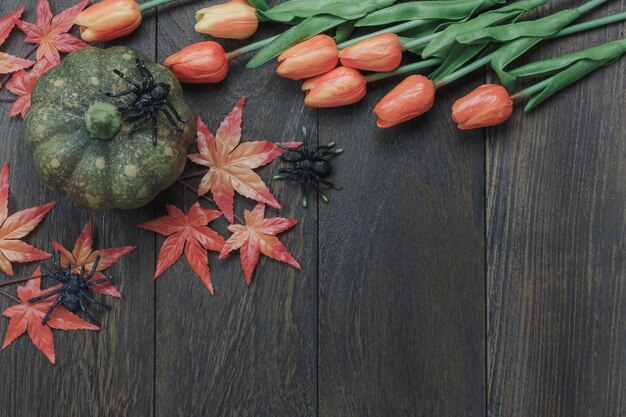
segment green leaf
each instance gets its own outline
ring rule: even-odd
[[[503,4],[507,0],[449,0],[445,1],[416,1],[399,4],[370,14],[357,21],[356,27],[384,25],[404,21],[432,19],[447,20],[461,20],[466,19],[472,15],[476,10],[483,10],[498,4]]]
[[[607,58],[609,59],[596,61],[594,60],[580,60],[570,67],[558,73],[558,74],[551,78],[549,84],[542,90],[531,98],[525,107],[525,111],[530,111],[543,102],[561,90],[599,68],[613,63],[619,58]]]
[[[578,9],[567,9],[549,16],[534,20],[491,27],[463,34],[457,37],[458,42],[463,44],[491,42],[505,42],[525,37],[544,38],[553,35],[582,15]]]
[[[345,41],[350,37],[354,30],[354,23],[353,19],[352,21],[347,21],[339,25],[336,30],[335,39],[335,43],[339,44]]]
[[[425,45],[419,45],[414,47],[410,47],[406,49],[407,51],[418,55],[421,55]],[[414,40],[413,38],[403,37],[404,36],[399,36],[399,40],[402,45],[405,45]]]
[[[550,0],[521,0],[498,9],[486,12],[472,19],[465,22],[452,24],[440,33],[436,38],[432,40],[424,50],[423,54],[423,58],[435,56],[445,58],[453,46],[457,41],[458,37],[464,34],[471,33],[488,27],[506,22],[514,22],[524,13],[534,9],[548,2]]]
[[[524,22],[517,24],[522,26],[517,28],[509,27],[505,31],[495,32],[491,35],[496,36],[495,40],[509,40],[505,44],[496,51],[491,63],[492,68],[498,75],[503,86],[510,91],[514,88],[516,77],[505,70],[507,66],[543,40],[555,34],[580,16],[580,12],[575,9],[561,11],[555,15],[529,22]],[[533,23],[533,25],[528,25],[525,23]],[[517,26],[515,25],[505,25],[508,26]]]
[[[247,68],[256,68],[276,57],[286,50],[298,43],[339,25],[346,20],[330,15],[321,15],[308,18],[297,25],[292,27],[284,32],[268,45],[259,51],[247,64]]]
[[[626,40],[619,40],[561,56],[528,64],[510,71],[511,74],[517,77],[525,77],[551,74],[568,67],[582,60],[595,61],[601,61],[617,59],[626,53]]]
[[[264,11],[270,8],[269,7],[265,0],[248,0],[249,3],[258,10],[263,11]]]
[[[265,19],[277,22],[288,23],[297,18],[307,18],[320,15],[330,15],[341,18],[345,20],[354,20],[359,19],[371,12],[393,5],[396,0],[315,0],[314,5],[311,0],[289,0],[265,11],[256,13],[261,17]]]
[[[483,51],[488,47],[486,44],[466,45],[455,44],[450,51],[444,62],[428,77],[434,82],[436,82],[440,79],[452,73],[461,68],[470,61],[477,57]]]

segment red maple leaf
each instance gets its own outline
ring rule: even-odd
[[[19,96],[12,106],[9,113],[11,117],[19,115],[24,118],[31,105],[31,93],[38,79],[49,69],[53,66],[45,58],[36,63],[34,67],[28,72],[21,70],[13,74],[10,82],[6,86],[9,91]]]
[[[220,259],[226,258],[231,251],[239,249],[241,262],[247,284],[250,285],[253,272],[258,261],[259,253],[279,261],[284,262],[300,270],[302,268],[275,235],[287,230],[296,224],[298,220],[283,218],[264,218],[265,206],[259,202],[253,211],[244,210],[245,225],[235,224],[227,226],[233,234],[225,243],[220,254]]]
[[[222,123],[214,137],[199,117],[197,142],[199,153],[188,155],[189,159],[198,164],[208,167],[208,171],[201,181],[198,191],[198,195],[204,195],[211,189],[215,201],[227,220],[232,224],[234,220],[234,194],[235,190],[246,197],[271,206],[277,209],[281,207],[261,178],[251,170],[267,164],[286,152],[275,144],[268,141],[261,141],[240,143],[242,132],[241,128],[243,107],[246,99],[242,97]],[[299,147],[302,142],[290,142],[283,145],[290,147]]]
[[[186,259],[191,267],[201,279],[210,293],[215,294],[211,279],[208,264],[208,250],[220,252],[224,244],[224,238],[208,227],[207,224],[221,216],[221,212],[214,210],[202,208],[199,203],[195,203],[190,209],[187,216],[174,205],[165,205],[168,215],[143,223],[138,226],[167,236],[162,246],[154,276],[155,279],[176,262],[182,254],[184,249]]]
[[[8,211],[9,187],[9,167],[6,161],[0,175],[0,269],[9,275],[13,275],[11,262],[27,262],[48,259],[50,255],[25,243],[20,239],[32,231],[55,206],[55,202],[22,210],[9,216]]]
[[[7,347],[20,336],[27,332],[32,342],[49,360],[53,365],[56,361],[54,347],[54,341],[51,329],[66,330],[76,330],[80,329],[93,330],[99,330],[99,327],[84,320],[61,305],[57,306],[51,314],[46,324],[42,324],[42,320],[55,299],[55,296],[32,304],[28,300],[39,296],[57,287],[53,287],[42,290],[40,286],[42,279],[32,279],[24,285],[17,288],[18,295],[22,303],[8,308],[2,314],[10,319],[2,349]],[[38,266],[31,276],[40,276],[41,272]]]
[[[93,245],[92,230],[91,223],[87,222],[81,232],[76,241],[72,252],[70,252],[57,242],[52,239],[54,251],[59,251],[61,256],[61,265],[66,268],[68,264],[72,267],[72,272],[80,273],[81,267],[85,266],[85,271],[91,272],[96,256],[101,256],[97,267],[97,271],[91,280],[98,280],[106,277],[101,271],[108,268],[128,253],[136,248],[135,246],[129,246],[96,250],[92,249]],[[94,291],[121,299],[121,294],[114,286],[111,281],[89,287]]]
[[[0,74],[8,74],[31,66],[36,62],[34,61],[20,58],[6,53],[0,52]],[[0,46],[4,43],[24,10],[24,6],[21,6],[12,13],[4,17],[0,18]]]
[[[89,0],[85,0],[71,7],[64,10],[57,15],[53,17],[48,0],[39,0],[36,11],[36,24],[23,21],[16,21],[17,24],[26,35],[25,42],[39,45],[36,54],[37,60],[45,58],[51,63],[55,65],[60,63],[60,52],[71,53],[88,45],[68,32],[74,24],[74,19],[86,6]]]

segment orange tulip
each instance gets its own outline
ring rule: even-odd
[[[126,35],[133,32],[140,24],[142,20],[141,9],[135,0],[104,0],[94,4],[83,11],[75,18],[74,23],[80,26],[81,38],[87,42],[103,42],[112,40]]]
[[[257,31],[258,25],[258,19],[256,15],[256,9],[249,4],[247,0],[231,0],[226,3],[213,6],[196,11],[196,21],[195,30],[216,37],[242,40],[250,37]]]
[[[338,53],[342,64],[347,67],[370,71],[385,72],[394,70],[401,64],[403,49],[397,34],[386,33],[369,38],[347,47]]]
[[[227,76],[229,69],[229,61],[223,48],[219,43],[211,41],[206,41],[190,45],[177,52],[169,57],[164,61],[164,65],[170,69],[181,83],[216,83],[221,81]]]
[[[419,75],[413,75],[406,78],[379,101],[374,110],[378,117],[377,126],[381,128],[388,128],[404,122],[419,116],[432,108],[435,100],[435,88],[433,82],[426,77]]]
[[[278,58],[277,74],[290,79],[297,80],[312,77],[326,73],[335,68],[339,60],[338,56],[339,52],[337,47],[334,41],[329,35],[318,35],[298,44],[281,54]]]
[[[357,102],[365,96],[366,92],[366,81],[364,76],[354,69],[343,67],[339,67],[327,73],[316,77],[303,82],[302,90],[306,91],[305,104],[308,106],[317,108],[334,107],[349,105]]]
[[[513,111],[513,103],[506,89],[499,85],[487,84],[479,87],[464,97],[456,101],[452,108],[452,117],[454,121],[458,123],[458,128],[462,130],[467,130],[497,125],[506,121],[511,115]]]

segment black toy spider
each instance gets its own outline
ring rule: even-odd
[[[172,126],[179,132],[183,130],[174,119],[181,123],[186,124],[188,121],[182,118],[168,99],[170,88],[169,84],[161,83],[156,83],[153,76],[141,59],[136,58],[136,65],[142,81],[138,82],[130,78],[115,68],[113,72],[133,87],[118,93],[105,93],[109,97],[122,97],[133,93],[136,97],[124,104],[117,107],[118,111],[123,112],[130,110],[132,111],[123,118],[125,123],[136,121],[129,131],[129,136],[131,136],[150,120],[152,123],[152,141],[155,146],[157,143],[157,110],[164,114]]]
[[[307,143],[307,135],[306,128],[303,128],[304,140],[303,145],[298,148],[292,148],[277,144],[281,148],[295,154],[294,156],[285,155],[281,155],[280,159],[286,162],[293,164],[293,168],[279,168],[279,175],[274,176],[274,180],[288,180],[300,182],[303,195],[303,207],[308,207],[307,189],[307,185],[314,189],[321,197],[327,203],[329,198],[319,189],[319,182],[339,191],[341,187],[324,179],[330,175],[332,171],[332,167],[329,161],[323,158],[327,156],[333,157],[342,153],[344,149],[330,150],[335,146],[335,142],[331,142],[326,145],[321,145],[310,150]]]
[[[29,300],[30,304],[52,296],[56,294],[60,294],[48,310],[41,323],[45,325],[54,309],[61,303],[69,310],[73,312],[82,311],[89,320],[94,324],[99,326],[98,322],[86,309],[83,299],[100,309],[104,309],[111,310],[110,306],[96,301],[91,297],[89,287],[113,280],[113,277],[109,276],[105,278],[93,281],[89,281],[94,275],[97,270],[97,266],[101,256],[96,256],[90,273],[85,277],[85,266],[82,267],[80,273],[72,273],[70,264],[64,270],[61,265],[60,256],[60,252],[56,252],[53,256],[53,263],[54,271],[51,271],[45,263],[40,264],[50,278],[62,284],[62,287],[53,290],[47,293]]]

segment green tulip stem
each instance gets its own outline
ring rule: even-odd
[[[512,101],[516,101],[530,96],[541,91],[545,88],[552,82],[555,77],[553,76],[529,87],[514,94],[510,97]]]
[[[599,6],[607,2],[609,0],[592,0],[582,5],[577,8],[581,13],[586,13]]]
[[[369,82],[381,80],[395,76],[407,73],[411,73],[419,71],[428,68],[434,67],[441,64],[443,61],[443,59],[437,58],[432,58],[430,59],[421,61],[416,63],[410,64],[400,67],[393,71],[388,72],[376,73],[370,74],[365,77],[366,81]]]
[[[416,20],[407,22],[381,30],[349,40],[337,45],[340,50],[372,37],[383,34],[390,33],[397,33],[416,28],[428,23],[430,22],[426,20]]]
[[[258,50],[266,46],[272,42],[281,35],[277,35],[251,44],[250,44],[235,50],[231,51],[226,54],[229,60],[231,60],[241,55]]]
[[[153,0],[146,2],[147,3],[140,4],[140,8],[142,11],[146,11],[156,7],[170,3],[176,0]]]
[[[582,23],[570,26],[563,29],[552,37],[559,37],[566,36],[583,31],[589,30],[600,27],[619,22],[626,20],[626,12],[623,12],[612,15]]]
[[[491,53],[484,57],[475,61],[471,64],[452,73],[438,80],[434,80],[436,89],[451,83],[465,76],[489,63],[495,54],[496,53]]]

